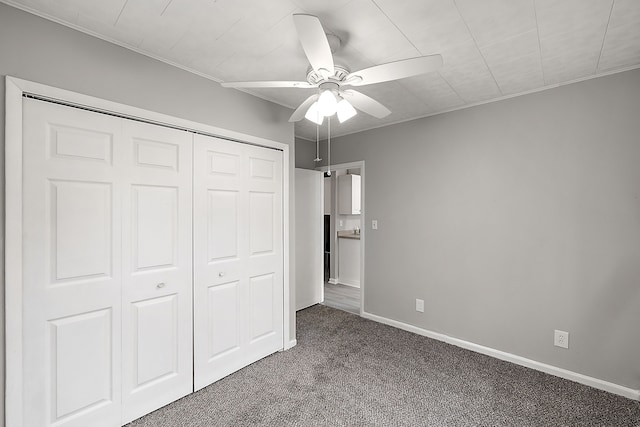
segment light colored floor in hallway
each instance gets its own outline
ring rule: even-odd
[[[325,283],[324,290],[324,305],[359,315],[360,313],[360,288],[336,284]]]

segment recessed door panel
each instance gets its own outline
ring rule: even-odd
[[[234,153],[228,153],[216,151],[207,151],[208,164],[208,174],[212,175],[216,175],[239,176],[241,164],[241,157]]]
[[[178,296],[174,294],[134,303],[136,355],[136,388],[147,385],[151,382],[161,380],[169,376],[177,374],[177,352],[178,306],[177,302]]]
[[[233,191],[209,190],[208,195],[207,216],[208,236],[208,245],[209,261],[214,262],[223,259],[239,257],[238,248],[239,232],[238,228],[239,222],[239,192]]]
[[[50,127],[50,155],[53,157],[61,157],[69,160],[82,161],[97,161],[112,164],[112,154],[113,134],[111,133],[85,129],[79,127],[65,126],[53,124]]]
[[[52,264],[54,271],[52,275],[54,281],[67,281],[71,279],[85,279],[111,275],[112,221],[112,203],[111,184],[105,183],[51,180],[50,184],[51,214],[53,253],[55,260]]]
[[[178,171],[178,160],[179,147],[175,144],[138,138],[134,138],[133,142],[136,156],[136,165],[146,167],[153,167]]]
[[[274,229],[273,225],[274,219],[274,199],[273,194],[269,193],[249,192],[250,208],[250,243],[251,255],[262,254],[272,252],[274,248]]]
[[[112,382],[113,367],[112,352],[111,310],[105,309],[93,312],[75,315],[65,318],[50,321],[51,346],[52,382],[55,392],[52,396],[52,406],[55,410],[51,421],[55,422],[83,411],[89,411],[93,408],[112,401],[113,397]]]
[[[272,181],[275,177],[275,162],[271,160],[259,158],[251,157],[249,159],[250,173],[250,177],[259,179],[268,180]]]
[[[211,286],[208,289],[208,297],[209,329],[208,333],[209,341],[209,358],[212,359],[222,354],[238,348],[240,344],[239,335],[239,282],[234,282]]]
[[[134,224],[133,222],[135,265],[136,271],[156,268],[163,268],[175,266],[178,253],[178,189],[174,187],[167,187],[136,185],[132,187]]]
[[[251,277],[249,282],[250,290],[251,316],[251,341],[255,340],[273,332],[274,330],[273,302],[274,296],[274,274],[267,274],[255,277]]]

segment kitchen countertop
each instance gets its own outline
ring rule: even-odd
[[[338,238],[344,238],[349,239],[360,240],[360,234],[356,234],[354,230],[344,230],[342,231],[338,231]]]

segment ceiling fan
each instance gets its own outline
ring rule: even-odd
[[[352,72],[346,65],[335,64],[329,40],[339,43],[337,37],[326,34],[319,19],[315,16],[306,14],[293,14],[293,20],[303,49],[311,65],[307,75],[307,81],[243,81],[222,83],[223,87],[240,88],[297,88],[308,89],[319,88],[318,93],[310,95],[294,112],[288,121],[293,122],[306,118],[320,125],[324,118],[336,114],[341,123],[356,115],[356,109],[378,118],[386,117],[392,112],[379,102],[355,90],[345,88],[351,86],[356,87],[405,78],[437,70],[443,64],[442,55],[423,56],[379,65]]]

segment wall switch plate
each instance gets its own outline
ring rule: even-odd
[[[372,229],[377,230],[378,228],[378,224],[377,220],[372,220],[371,225],[372,223]]]
[[[569,348],[569,333],[565,331],[555,330],[554,333],[554,344],[555,346],[567,349]]]
[[[343,220],[339,220],[339,225],[341,228],[344,224]]]
[[[420,299],[416,299],[416,311],[420,312],[424,312],[424,300]]]

